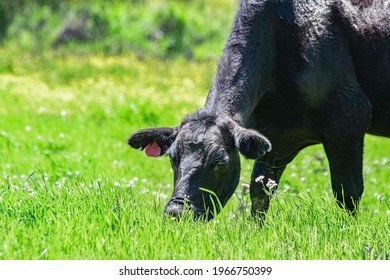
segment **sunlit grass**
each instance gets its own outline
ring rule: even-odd
[[[97,55],[64,57],[50,52],[37,56],[14,53],[8,50],[0,50],[2,58],[11,67],[0,74],[0,259],[389,259],[390,239],[390,140],[369,136],[366,140],[364,176],[366,187],[358,217],[353,219],[338,208],[331,193],[330,175],[321,145],[304,150],[286,170],[272,203],[265,224],[261,227],[249,216],[250,202],[248,191],[240,185],[236,193],[219,215],[209,223],[186,220],[178,223],[163,219],[163,209],[172,192],[173,175],[167,158],[151,159],[127,147],[126,141],[129,134],[144,127],[177,125],[183,116],[203,106],[216,66],[216,61],[192,63],[181,59],[165,61],[131,55],[108,57]],[[243,159],[241,183],[248,183],[252,162]]]

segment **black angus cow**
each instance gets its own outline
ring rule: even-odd
[[[185,209],[193,210],[195,217],[211,218],[220,211],[217,201],[223,206],[233,194],[238,184],[240,172],[239,153],[248,158],[255,160],[250,187],[253,215],[263,217],[270,204],[270,190],[255,178],[262,176],[264,184],[270,179],[278,182],[287,164],[291,162],[300,150],[310,145],[322,143],[330,165],[332,189],[339,204],[354,214],[363,192],[362,162],[364,134],[368,133],[390,137],[390,2],[379,0],[242,0],[239,4],[232,29],[219,63],[216,76],[209,92],[204,108],[185,118],[179,126],[172,128],[155,128],[142,130],[132,135],[127,142],[135,149],[144,149],[149,156],[169,155],[174,173],[174,189],[172,197],[165,208],[165,214],[172,217],[179,217]]]

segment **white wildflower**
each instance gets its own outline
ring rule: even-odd
[[[268,179],[268,181],[266,185],[269,189],[272,189],[277,187],[277,183],[273,180],[272,179]]]
[[[258,176],[255,180],[256,183],[261,182],[263,182],[264,177],[265,176],[262,175]]]

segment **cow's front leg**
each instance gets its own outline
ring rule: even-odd
[[[364,135],[370,125],[371,115],[371,106],[368,100],[360,89],[358,85],[351,82],[336,93],[325,105],[322,109],[321,122],[321,136],[325,151],[328,158],[331,174],[332,189],[339,205],[353,214],[357,211],[358,204],[363,192],[363,177],[362,173],[363,167],[363,155]]]
[[[328,157],[331,174],[332,189],[336,199],[340,207],[344,208],[353,214],[356,212],[364,188],[362,171],[363,167],[363,134],[358,138],[345,138],[339,134],[340,139],[327,140],[324,144],[325,151]]]
[[[250,194],[252,203],[252,207],[251,211],[253,216],[260,219],[262,222],[265,218],[265,215],[269,207],[270,202],[272,195],[276,190],[281,176],[286,166],[275,168],[271,167],[262,161],[256,161],[253,169],[250,187]]]

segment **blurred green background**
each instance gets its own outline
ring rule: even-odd
[[[10,47],[39,52],[49,49],[56,49],[63,52],[96,52],[112,55],[134,52],[140,55],[151,55],[161,58],[169,58],[176,56],[199,60],[210,59],[216,59],[220,53],[229,30],[237,1],[231,0],[190,0],[172,1],[150,0],[131,0],[127,1],[111,0],[104,1],[100,0],[88,1],[66,0],[59,1],[41,0],[0,0],[0,39],[3,47]]]

